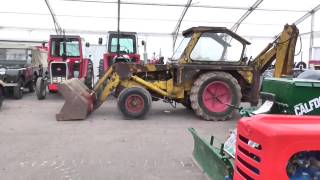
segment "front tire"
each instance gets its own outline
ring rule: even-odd
[[[36,93],[38,100],[42,100],[46,98],[46,85],[45,80],[41,77],[39,77],[36,82]]]
[[[151,95],[146,89],[139,87],[130,87],[132,88],[127,88],[121,91],[120,95],[118,97],[118,107],[119,109],[126,118],[131,119],[141,119],[145,117],[148,113],[151,108],[152,103],[152,99]]]
[[[22,81],[18,81],[17,86],[13,87],[13,97],[16,99],[21,99],[23,96],[23,85]]]
[[[228,120],[232,118],[233,112],[235,108],[239,107],[241,99],[241,89],[236,79],[228,73],[222,72],[210,72],[201,75],[194,83],[191,92],[190,96],[191,104],[192,108],[198,116],[205,120],[217,121],[218,120]]]
[[[94,88],[93,87],[94,80],[93,69],[93,65],[91,61],[89,61],[87,72],[87,77],[85,81],[86,86],[90,89]]]

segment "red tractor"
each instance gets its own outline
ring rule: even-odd
[[[108,32],[107,43],[107,52],[104,54],[103,59],[100,60],[99,67],[99,77],[103,77],[102,76],[107,69],[113,64],[119,62],[140,63],[141,63],[140,56],[138,53],[137,42],[137,34],[134,32],[120,32],[119,36],[118,38],[118,33],[115,31],[110,31]],[[118,44],[118,40],[119,38],[119,42]]]
[[[45,72],[43,76],[38,78],[36,84],[36,93],[39,100],[46,98],[46,87],[48,87],[49,92],[57,92],[59,84],[68,79],[74,78],[78,78],[82,80],[88,88],[92,88],[94,80],[93,69],[93,63],[89,58],[85,58],[83,54],[84,45],[83,40],[80,36],[74,35],[51,35],[49,40],[48,57],[48,69],[43,71]],[[87,47],[90,45],[86,42],[85,46]]]

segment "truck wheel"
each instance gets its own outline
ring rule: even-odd
[[[38,77],[40,78],[37,78],[36,85],[36,94],[38,99],[41,100],[45,99],[46,97],[46,84],[42,77]]]
[[[99,64],[99,74],[98,75],[100,79],[104,74],[104,59],[100,59]]]
[[[129,119],[141,119],[146,116],[149,111],[151,108],[152,102],[152,98],[150,94],[146,89],[139,87],[130,87],[132,88],[127,88],[121,91],[120,95],[118,97],[118,107],[124,116]]]
[[[17,86],[13,87],[13,97],[16,99],[21,99],[23,96],[23,88],[22,90],[23,86],[22,84],[23,84],[21,80],[19,82],[18,80]]]
[[[4,91],[3,87],[0,86],[0,108],[1,108],[4,98]]]
[[[87,73],[88,75],[85,81],[86,86],[90,89],[94,88],[93,87],[94,80],[93,69],[93,65],[91,61],[89,61],[87,72],[89,73]]]
[[[233,113],[234,109],[240,105],[241,97],[241,89],[237,81],[234,77],[227,73],[223,72],[210,72],[202,75],[195,81],[191,90],[190,98],[192,107],[196,114],[200,117],[205,120],[227,120],[232,118]]]

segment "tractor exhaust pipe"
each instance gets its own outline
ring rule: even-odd
[[[65,102],[62,108],[58,114],[56,114],[56,120],[58,121],[75,120],[82,120],[86,118],[93,110],[93,105],[95,97],[94,93],[92,93],[92,91],[86,87],[84,83],[79,80],[80,79],[72,78],[74,79],[67,80],[62,83],[58,85],[58,91],[61,93],[65,100]]]

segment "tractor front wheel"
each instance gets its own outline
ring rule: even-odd
[[[146,89],[139,87],[130,87],[132,88],[127,88],[121,91],[120,95],[118,97],[118,107],[119,109],[126,118],[131,119],[141,119],[146,116],[149,111],[151,108],[152,103],[152,99],[151,95]]]
[[[228,73],[222,72],[210,72],[201,75],[194,83],[191,92],[190,96],[191,104],[192,108],[198,116],[205,120],[226,120],[231,119],[235,108],[236,108],[240,105],[241,97],[241,90],[239,85],[236,79]]]
[[[86,86],[90,89],[94,88],[93,87],[94,80],[93,69],[93,65],[91,60],[89,60],[89,62],[87,72],[87,77],[85,81]]]
[[[46,85],[45,81],[42,77],[38,77],[40,78],[37,78],[36,85],[36,94],[38,99],[41,100],[45,99],[46,97]]]

